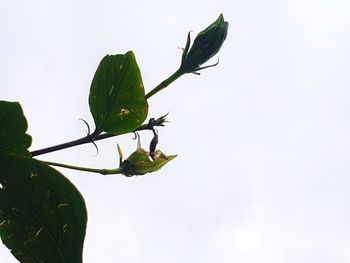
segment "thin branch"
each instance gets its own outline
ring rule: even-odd
[[[98,134],[95,132],[93,133],[88,135],[82,138],[68,142],[42,149],[33,151],[32,150],[31,155],[32,157],[52,152],[72,147],[79,145],[90,143],[112,137],[116,136],[118,135],[107,133]],[[145,130],[152,130],[156,126],[163,126],[166,121],[165,116],[166,118],[167,114],[165,115],[160,117],[154,121],[146,124],[142,125],[134,131],[133,132]]]

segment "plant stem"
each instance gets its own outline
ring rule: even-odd
[[[99,134],[95,132],[82,138],[61,144],[38,150],[30,152],[32,157],[52,152],[84,144],[112,137],[117,136],[116,134],[105,133]],[[152,123],[143,124],[138,128],[134,131],[151,130],[156,126],[164,126],[164,122],[166,122],[166,118],[165,120],[166,115],[160,117]]]
[[[46,161],[45,163],[49,165],[66,168],[69,169],[77,170],[81,171],[97,173],[104,175],[116,174],[120,174],[122,173],[122,169],[121,168],[111,169],[99,169],[83,167],[75,166],[59,163],[54,162],[50,162]]]
[[[99,136],[91,136],[94,134],[91,134],[79,139],[68,142],[53,146],[49,147],[34,151],[30,152],[32,157],[48,153],[64,149],[92,142],[96,140],[98,140]]]
[[[178,70],[168,78],[167,79],[163,81],[157,86],[152,90],[145,95],[146,99],[150,98],[152,96],[157,93],[161,90],[165,88],[170,84],[176,80],[177,79],[184,74],[182,71]]]

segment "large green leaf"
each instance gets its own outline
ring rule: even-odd
[[[0,151],[0,235],[3,242],[11,251],[14,256],[22,263],[35,263],[39,262],[48,263],[77,263],[82,262],[82,253],[87,217],[86,207],[82,196],[72,183],[56,170],[41,162],[28,157]]]
[[[90,109],[95,122],[97,132],[107,132],[115,134],[121,134],[133,131],[140,126],[147,116],[148,110],[148,105],[145,97],[143,84],[140,72],[132,50],[123,55],[107,55],[101,61],[93,79],[90,91],[89,100]]]
[[[24,116],[22,108],[18,102],[14,102],[0,101],[0,151],[6,150],[20,154],[29,155],[28,149],[31,144],[31,137],[26,134],[27,128],[28,127],[27,122]]]

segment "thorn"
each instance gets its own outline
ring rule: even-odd
[[[89,124],[83,119],[81,118],[78,119],[82,121],[86,124],[88,130],[87,131],[87,136],[89,136],[91,131],[90,128]]]
[[[84,119],[80,118],[78,119],[82,121],[86,124],[88,130],[87,131],[87,136],[91,136],[92,138],[91,137],[91,142],[95,147],[96,151],[96,155],[92,156],[94,157],[97,157],[99,152],[99,151],[98,147],[94,141],[94,139],[95,137],[90,135],[93,135],[91,134],[91,130],[89,125]]]
[[[96,155],[92,157],[97,157],[99,152],[99,151],[98,147],[94,141],[91,141],[94,146],[95,146],[96,150]]]

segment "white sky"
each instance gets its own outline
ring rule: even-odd
[[[148,91],[178,68],[181,52],[178,48],[185,45],[187,31],[192,30],[197,33],[216,19],[221,11],[230,25],[227,40],[219,54],[220,65],[203,72],[201,76],[187,75],[158,95],[150,99],[150,117],[157,117],[168,112],[171,122],[159,131],[160,137],[159,148],[168,154],[178,154],[177,158],[159,172],[141,177],[102,176],[61,169],[81,191],[87,203],[89,217],[84,254],[85,263],[102,262],[145,263],[228,262],[251,263],[297,263],[350,262],[350,135],[350,66],[350,2],[345,0],[238,1],[234,0],[208,1],[107,1],[88,1],[0,0],[0,44],[1,100],[21,101],[29,123],[29,132],[33,137],[33,150],[85,136],[85,126],[78,118],[83,118],[92,124],[87,101],[91,80],[101,58],[106,54],[114,54],[134,50]],[[87,145],[39,157],[43,159],[78,165],[106,168],[117,167],[116,143],[120,144],[126,156],[135,149],[136,143],[130,134],[98,143],[101,152],[96,158],[94,147]],[[4,246],[0,246],[0,262],[17,262]],[[142,132],[143,144],[147,145],[151,136]]]

